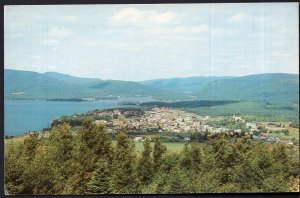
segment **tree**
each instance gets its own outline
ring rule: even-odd
[[[160,141],[159,137],[156,137],[154,140],[153,157],[154,170],[155,172],[158,171],[159,167],[160,167],[162,162],[162,158],[164,154],[167,150],[166,146],[162,145],[162,143]]]
[[[171,176],[168,183],[169,191],[168,193],[172,194],[187,193],[191,193],[191,189],[190,183],[191,185],[190,179],[187,175],[185,171],[181,170],[178,166],[173,167],[170,174]]]
[[[38,133],[30,133],[29,136],[24,139],[24,156],[25,158],[28,162],[29,163],[32,161],[36,153],[36,150],[39,142],[38,137]]]
[[[140,182],[143,187],[143,185],[147,185],[151,182],[153,175],[154,171],[153,166],[153,161],[151,155],[152,149],[150,143],[150,139],[148,138],[147,137],[143,144],[144,146],[144,150],[143,150],[141,158],[140,157],[137,169],[137,174]]]
[[[93,129],[94,127],[91,120],[85,120],[81,129],[77,133],[73,141],[73,147],[72,154],[73,158],[69,168],[74,172],[68,179],[65,185],[64,190],[64,194],[83,194],[87,192],[87,183],[91,180],[92,174],[96,168],[96,164],[98,159],[93,148],[94,144],[95,132]]]
[[[97,164],[96,170],[93,173],[90,181],[88,182],[87,187],[87,193],[85,194],[107,194],[111,193],[109,180],[110,182],[110,176],[111,172],[110,170],[108,161],[104,159],[100,159]]]
[[[65,123],[64,123],[56,127],[53,128],[49,137],[49,144],[48,148],[51,162],[53,167],[59,176],[57,179],[55,187],[54,187],[57,191],[61,192],[65,189],[65,184],[69,178],[73,173],[73,170],[71,166],[73,160],[74,138],[69,124]]]
[[[118,133],[116,138],[117,140],[117,144],[115,149],[113,162],[111,182],[112,192],[118,194],[124,194],[133,193],[137,192],[137,180],[134,167],[135,167],[135,161],[136,159],[134,145],[133,141],[129,138],[126,132],[122,130]]]
[[[188,144],[186,143],[184,146],[182,153],[181,161],[180,164],[182,168],[186,170],[190,170],[191,162],[190,152],[190,148]]]
[[[5,188],[9,193],[10,194],[14,195],[15,194],[20,194],[24,193],[24,182],[25,182],[22,178],[25,169],[26,161],[22,160],[22,154],[24,146],[22,143],[12,142],[11,143],[7,143],[5,144],[4,155],[4,162],[5,182]]]

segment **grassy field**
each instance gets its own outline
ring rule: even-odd
[[[284,128],[288,130],[289,131],[289,135],[281,135],[283,137],[287,138],[289,139],[294,138],[299,141],[299,128],[294,128],[289,126],[290,123],[288,122],[258,122],[258,125],[263,125],[265,126],[271,123],[276,125],[280,125],[284,124],[285,126],[281,128]],[[280,129],[280,127],[273,126],[273,127],[268,126],[267,128],[271,129],[274,128]],[[276,137],[276,136],[280,136],[280,135],[274,134],[276,133],[272,133],[269,135]]]
[[[279,121],[281,122],[286,121],[298,120],[299,116],[299,106],[295,104],[289,104],[285,106],[277,104],[273,105],[268,105],[263,102],[248,102],[244,101],[246,102],[241,102],[229,104],[219,105],[209,107],[187,108],[184,109],[200,115],[221,116],[231,116],[234,114],[241,116],[247,120],[252,121],[270,121],[274,122]]]
[[[167,151],[170,152],[177,152],[177,153],[182,151],[184,147],[185,143],[183,142],[163,142],[162,144],[166,146],[167,147]],[[135,148],[137,152],[141,153],[143,150],[143,142],[135,142],[135,146],[136,146]],[[154,144],[155,143],[151,143],[152,149]],[[200,143],[198,144],[202,144],[204,143]]]
[[[299,128],[286,127],[289,131],[289,135],[287,136],[291,137],[295,137],[295,139],[299,140]]]

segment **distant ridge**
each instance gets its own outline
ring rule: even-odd
[[[5,69],[4,76],[4,94],[6,99],[39,99],[43,100],[52,99],[60,99],[97,97],[101,97],[111,95],[117,96],[122,95],[126,96],[139,95],[159,95],[159,93],[154,89],[135,82],[121,81],[105,81],[98,79],[81,78],[63,74],[50,72],[44,73],[40,73],[34,72]],[[101,87],[102,83],[109,85],[105,87]]]
[[[118,96],[152,96],[157,99],[169,100],[173,101],[180,100],[223,100],[246,101],[259,101],[268,102],[270,101],[282,103],[299,103],[299,74],[270,73],[251,75],[239,77],[232,77],[228,76],[220,77],[193,77],[149,80],[147,81],[138,82],[114,80],[103,80],[95,78],[82,78],[60,73],[54,72],[39,73],[35,72],[6,69],[4,71],[4,91],[5,99],[59,99],[82,98],[95,97]]]
[[[260,101],[289,102],[299,103],[299,74],[271,73],[266,73],[262,74],[250,75],[241,77],[237,77],[229,79],[225,79],[217,80],[212,82],[207,85],[196,94],[199,99],[218,100],[237,100]]]
[[[63,74],[56,72],[45,72],[44,74],[50,77],[60,80],[70,83],[77,84],[82,84],[89,83],[97,81],[100,81],[100,79],[96,78],[84,78],[72,76],[67,74]]]
[[[229,76],[220,77],[212,76],[205,77],[199,76],[201,77],[191,77],[177,78],[161,79],[157,79],[145,81],[141,81],[142,84],[156,88],[173,91],[177,92],[188,93],[193,93],[198,91],[211,82],[217,80],[234,78]]]

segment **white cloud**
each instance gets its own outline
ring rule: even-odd
[[[71,22],[75,21],[77,17],[75,16],[69,15],[65,15],[67,16],[63,16],[62,19],[64,21]]]
[[[205,24],[202,25],[189,28],[191,29],[189,30],[193,33],[200,33],[209,31],[209,27]]]
[[[161,14],[155,11],[151,12],[149,12],[149,19],[151,22],[158,23],[167,23],[171,21],[175,18],[175,14],[171,12],[169,12],[161,13]]]
[[[120,11],[117,13],[116,13],[111,17],[112,21],[117,22],[144,22],[149,23],[162,24],[167,23],[173,20],[176,16],[173,12],[167,11],[169,12],[164,12],[160,13],[154,10],[143,10],[137,9],[133,7],[128,7],[130,8],[125,8]]]
[[[160,34],[180,33],[202,33],[210,31],[208,25],[204,24],[201,25],[197,26],[179,26],[172,28],[164,28],[156,27],[145,29],[141,32],[145,33]]]
[[[34,55],[33,58],[34,59],[38,60],[42,58],[42,57],[38,55]]]
[[[248,18],[248,17],[249,16],[244,13],[238,13],[236,14],[235,14],[228,19],[229,22],[238,23],[239,23],[243,21]]]
[[[212,28],[211,31],[212,35],[215,36],[225,36],[227,37],[230,36],[228,37],[232,36],[238,32],[237,30],[228,29],[220,28]]]
[[[143,29],[142,32],[143,33],[160,34],[166,34],[171,33],[171,29],[156,27],[151,28]]]
[[[276,51],[272,53],[273,58],[274,57],[283,58],[287,58],[291,57],[291,54],[289,53],[284,52],[282,53]]]
[[[99,43],[94,40],[83,40],[82,39],[81,44],[85,46],[92,47],[98,46]]]
[[[207,32],[209,31],[209,27],[205,24],[201,24],[203,25],[189,27],[185,26],[179,26],[172,29],[172,32],[179,33],[200,33]]]
[[[65,37],[70,36],[72,33],[70,29],[61,27],[53,27],[52,29],[51,27],[50,33],[52,36]]]
[[[61,43],[57,40],[52,39],[48,39],[46,41],[45,39],[42,43],[45,45],[52,46],[57,46]]]
[[[139,51],[140,49],[139,47],[133,44],[127,43],[113,43],[112,45],[111,43],[111,48],[116,50],[127,51]]]
[[[112,16],[112,20],[118,22],[135,22],[143,19],[144,17],[144,12],[135,8],[131,7],[123,9],[121,11],[117,13]]]

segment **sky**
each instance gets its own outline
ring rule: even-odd
[[[4,68],[41,72],[52,71],[82,77],[89,77],[107,79],[137,81],[162,78],[197,76],[241,76],[262,73],[294,73],[299,74],[299,40],[298,3],[240,3],[236,4],[174,4],[138,5],[132,4],[104,5],[29,5],[5,6],[4,17]]]

